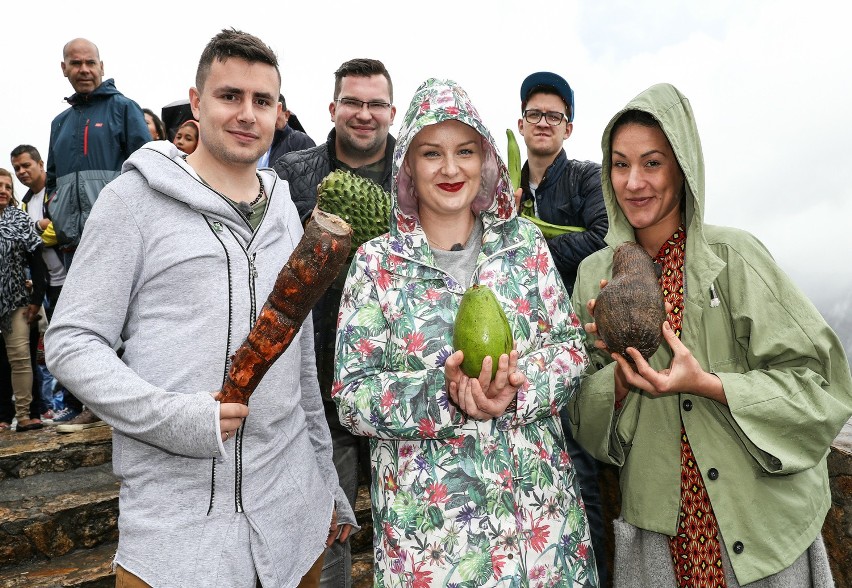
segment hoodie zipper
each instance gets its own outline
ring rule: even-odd
[[[250,254],[248,250],[241,242],[231,229],[229,229],[235,242],[239,245],[248,263],[249,274],[248,279],[250,298],[250,321],[249,328],[253,327],[256,321],[257,303],[255,290],[256,284],[256,279],[258,275],[256,264],[256,252]],[[245,420],[238,430],[235,439],[235,502],[236,512],[243,513],[244,511],[242,500],[242,483],[243,479],[242,464],[242,457],[243,433],[245,425]]]
[[[221,224],[217,221],[212,221],[205,216],[207,222],[213,235],[219,242],[222,247],[225,258],[227,273],[228,295],[228,333],[226,341],[226,351],[223,377],[223,381],[227,374],[230,367],[230,349],[232,336],[233,310],[233,282],[231,272],[231,257],[227,247],[221,236]],[[210,495],[207,514],[209,516],[213,510],[215,498],[216,468],[216,458],[212,458],[211,470]]]
[[[248,263],[249,272],[248,279],[250,298],[250,328],[254,326],[257,305],[255,291],[256,279],[258,274],[256,266],[256,252],[250,254],[235,233],[229,228],[233,241],[238,244]],[[242,445],[245,422],[238,428],[235,438],[235,484],[234,489],[235,511],[239,513],[244,513],[242,498]],[[214,458],[211,473],[211,493],[208,508],[208,515],[212,512],[215,495],[216,463]],[[233,302],[233,292],[230,286],[232,282],[230,256],[223,240],[217,236],[224,249],[229,270],[228,279],[230,294],[229,307]],[[225,375],[230,367],[230,356],[225,365]],[[208,221],[214,234],[220,231],[213,227],[214,223]],[[229,327],[229,342],[231,337]]]
[[[256,252],[249,254],[247,247],[243,245],[240,239],[229,226],[229,232],[234,240],[240,247],[248,262],[249,271],[250,315],[250,328],[255,325],[257,305],[255,290],[258,273],[256,265]],[[242,446],[245,421],[237,430],[235,438],[235,512],[244,513],[242,498]],[[245,223],[251,227],[248,221],[236,207],[231,200],[213,188],[199,176],[200,183],[224,199]],[[212,512],[215,494],[216,463],[214,458],[211,474],[211,491],[208,509],[208,515]],[[229,271],[228,279],[230,295],[229,306],[233,305],[233,290],[231,286],[230,261],[230,256],[223,240],[217,235],[225,254]],[[225,376],[230,368],[230,355],[225,364]],[[271,195],[267,194],[267,206],[263,216],[265,218],[269,205]],[[222,230],[214,228],[212,223],[208,220],[214,235]],[[251,244],[257,231],[253,229],[249,244]],[[232,339],[230,325],[228,340]]]
[[[246,251],[250,272],[249,284],[251,295],[251,310],[250,314],[251,318],[251,327],[253,327],[256,321],[256,310],[257,312],[256,304],[255,287],[258,274],[257,268],[255,263],[256,259],[256,252],[252,253],[249,257]]]

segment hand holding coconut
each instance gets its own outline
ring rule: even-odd
[[[637,388],[655,396],[659,396],[667,394],[688,393],[709,398],[727,406],[727,401],[721,381],[717,376],[704,370],[688,348],[677,337],[667,320],[663,325],[662,333],[665,341],[671,348],[674,356],[669,368],[657,371],[652,368],[638,350],[632,347],[628,348],[626,352],[633,361],[633,365],[622,355],[614,353],[611,355],[618,365],[616,369],[616,398],[619,399],[619,388],[623,386],[622,399],[631,387]]]
[[[714,375],[704,371],[689,349],[682,343],[672,329],[668,321],[664,321],[661,330],[662,338],[672,350],[674,356],[669,368],[657,371],[650,367],[644,354],[633,346],[627,346],[622,354],[611,350],[600,334],[597,322],[584,324],[585,331],[596,336],[594,346],[599,349],[610,351],[613,359],[617,364],[615,371],[615,397],[617,402],[623,401],[631,388],[637,388],[656,396],[686,392],[715,400],[723,404],[728,404],[720,379]],[[590,315],[594,317],[598,299],[592,299],[587,302],[587,309]],[[666,314],[672,311],[672,305],[666,300],[665,305]],[[608,280],[600,280],[600,287],[602,291],[608,284]]]

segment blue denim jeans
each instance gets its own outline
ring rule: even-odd
[[[55,379],[49,371],[47,367],[41,364],[37,365],[37,370],[40,380],[40,396],[43,404],[46,408],[46,410],[53,410],[55,411],[59,409],[54,402],[54,391]]]

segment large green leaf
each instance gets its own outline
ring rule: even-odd
[[[427,508],[426,514],[426,518],[431,528],[437,529],[442,527],[444,522],[444,513],[438,506],[432,505]]]
[[[357,319],[360,326],[364,327],[368,331],[370,335],[374,336],[387,329],[387,322],[380,306],[377,302],[372,301],[358,309]]]
[[[399,518],[400,522],[406,526],[414,521],[417,516],[419,508],[417,501],[411,493],[403,491],[400,491],[396,494],[392,508]]]
[[[460,575],[464,580],[473,582],[478,586],[486,583],[493,572],[491,557],[488,551],[471,550],[463,555],[458,565],[458,570]]]

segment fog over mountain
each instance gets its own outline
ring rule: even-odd
[[[852,362],[852,279],[844,287],[813,295],[812,299],[815,305],[838,335],[851,362]]]

